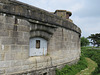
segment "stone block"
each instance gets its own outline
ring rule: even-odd
[[[21,52],[22,50],[22,46],[16,45],[11,45],[11,50],[15,50],[17,52]]]
[[[23,52],[22,55],[22,59],[28,59],[29,57],[29,52]]]
[[[0,75],[5,73],[5,70],[4,69],[0,69]]]
[[[26,41],[20,40],[22,41],[18,40],[17,43],[19,45],[29,45],[29,41],[27,39]]]
[[[4,61],[4,54],[0,54],[0,61]]]
[[[27,65],[36,64],[36,59],[32,57],[33,58],[30,57],[29,59],[25,60],[22,61],[22,65]]]
[[[10,15],[6,15],[5,19],[5,23],[14,24],[15,20],[15,18],[12,18],[14,17]]]
[[[14,31],[9,31],[10,37],[18,37],[18,32]]]
[[[28,70],[30,69],[29,65],[25,65],[21,67],[23,68],[22,69],[23,71]]]
[[[27,41],[29,40],[24,40],[24,37],[17,37],[18,39],[17,43],[21,42],[22,43],[26,42]]]
[[[0,30],[4,30],[5,29],[5,25],[4,24],[0,22]]]
[[[22,26],[26,25],[25,26],[29,27],[30,24],[29,23],[27,20],[18,19],[18,24],[20,25],[24,25]]]
[[[1,38],[3,36],[9,36],[9,31],[1,30],[0,29],[0,34]]]
[[[10,74],[20,72],[22,71],[22,67],[18,66],[19,67],[11,67],[6,69],[5,72],[7,74],[9,74],[12,73]]]
[[[22,52],[18,52],[15,54],[15,58],[13,59],[18,60],[22,60]]]
[[[25,25],[21,26],[19,24],[18,28],[18,32],[19,31],[29,32],[30,31],[30,27],[24,26]]]
[[[38,65],[34,64],[30,64],[29,67],[30,69],[35,70],[36,70],[36,66]]]
[[[0,14],[0,23],[5,23],[5,16],[2,15],[4,14]]]
[[[11,67],[20,66],[21,66],[22,62],[21,60],[14,60],[16,61],[11,61]]]
[[[4,45],[4,52],[6,52],[10,50],[10,46],[8,45]],[[2,46],[3,46],[3,45],[2,44]]]
[[[10,61],[0,61],[0,68],[6,68],[10,67],[11,63]]]
[[[0,51],[2,51],[2,47],[0,43]]]
[[[29,40],[30,36],[30,33],[28,32],[24,32],[26,33],[23,33],[24,40]]]
[[[6,23],[2,24],[5,26],[5,30],[13,30],[14,28],[14,24]]]
[[[15,60],[15,53],[5,53],[5,61],[11,60]]]
[[[1,41],[3,45],[9,45],[17,43],[18,39],[17,41],[17,38],[3,38]]]
[[[24,32],[14,31],[9,31],[10,38],[11,37],[13,37],[24,38],[23,33]]]
[[[29,45],[25,46],[22,46],[22,51],[29,52]]]
[[[10,46],[8,45],[0,45],[0,51],[1,53],[5,53],[9,51],[10,50]]]

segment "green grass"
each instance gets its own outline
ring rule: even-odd
[[[92,60],[90,58],[86,58],[88,64],[88,68],[87,68],[83,70],[77,74],[75,75],[91,75],[91,74],[95,69],[97,67],[97,63],[96,63]]]
[[[61,70],[57,69],[56,71],[56,75],[74,75],[81,71],[81,70],[85,70],[83,69],[87,68],[87,63],[84,57],[82,56],[81,55],[80,60],[77,64],[70,66],[67,65],[63,68]]]
[[[100,75],[100,50],[99,49],[95,49],[94,47],[94,49],[91,47],[82,47],[81,50],[81,54],[80,61],[75,65],[69,66],[67,65],[63,68],[61,70],[57,69],[56,71],[56,75]],[[84,58],[87,57],[86,59]]]
[[[91,59],[96,62],[98,66],[96,67],[95,71],[92,72],[92,75],[100,75],[100,49],[95,49],[86,47],[82,47],[82,55]]]

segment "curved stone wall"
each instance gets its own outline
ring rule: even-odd
[[[4,13],[11,14],[19,16],[24,17],[28,19],[32,19],[43,22],[48,23],[53,25],[62,26],[71,30],[73,30],[78,33],[82,32],[81,31],[80,28],[79,28],[74,24],[70,22],[60,18],[60,17],[54,15],[44,10],[37,8],[33,6],[28,5],[17,1],[15,0],[0,0],[2,3],[0,5],[0,12]]]
[[[0,0],[0,75],[23,75],[21,74],[30,75],[40,74],[47,75],[45,74],[51,75],[55,75],[55,69],[63,67],[66,64],[71,64],[75,63],[79,60],[80,54],[80,40],[81,30],[74,24],[57,16],[46,11],[29,5],[19,2],[15,0]],[[47,54],[42,56],[32,56],[34,57],[29,56],[29,41],[31,38],[35,38],[37,37],[43,38],[48,41],[47,42],[48,46],[47,47]]]

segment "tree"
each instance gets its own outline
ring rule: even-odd
[[[81,46],[83,47],[84,46],[88,46],[89,44],[89,40],[87,38],[83,37],[81,37]]]
[[[97,45],[97,47],[100,47],[100,33],[95,33],[97,34],[92,34],[87,38],[91,39],[92,42],[90,42],[94,45],[93,46]]]

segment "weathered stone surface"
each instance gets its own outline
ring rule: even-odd
[[[10,67],[11,63],[10,61],[0,61],[0,70],[2,68],[6,68]]]
[[[28,59],[29,57],[29,52],[22,52],[22,59]]]
[[[22,70],[25,71],[29,70],[30,69],[29,65],[24,65],[23,67],[22,65]]]
[[[5,22],[5,18],[4,14],[0,13],[0,26],[2,22],[3,24]]]
[[[4,24],[0,22],[0,30],[4,30],[5,29],[5,25]]]
[[[4,74],[5,72],[5,70],[4,69],[0,69],[0,74]]]
[[[2,44],[5,45],[15,44],[16,43],[18,39],[16,38],[3,38],[2,40]]]
[[[5,26],[5,30],[14,30],[14,25],[9,23],[6,23]]]
[[[65,63],[70,65],[71,64],[75,63],[79,60],[80,54],[80,36],[81,32],[79,28],[74,24],[61,18],[54,15],[48,12],[37,8],[26,4],[21,3],[15,0],[0,0],[1,4],[0,2],[0,75],[2,74],[7,75],[37,75],[44,74],[51,75],[55,75],[55,68],[60,68],[64,66],[65,64]],[[29,51],[30,47],[29,41],[30,43],[30,38],[34,38],[35,37],[39,37],[43,38],[47,40],[47,55],[43,56],[36,56],[30,57],[29,55],[30,49]]]
[[[4,30],[0,30],[0,36],[9,36],[9,32]]]
[[[64,27],[75,31],[79,33],[81,33],[81,31],[77,26],[70,22],[66,20],[64,20],[59,17],[47,12],[43,10],[41,10],[35,7],[32,7],[23,3],[21,3],[17,1],[13,0],[12,2],[12,0],[8,2],[5,1],[3,1],[7,3],[5,5],[4,3],[3,9],[1,6],[1,11],[0,12],[4,12],[17,15],[19,16],[23,16],[27,18],[31,18],[37,20],[46,22],[52,24],[59,25]],[[16,3],[16,6],[14,6],[14,3]],[[24,6],[19,6],[22,5]]]
[[[14,24],[15,22],[15,18],[11,15],[6,15],[5,19],[5,23]]]
[[[5,56],[5,52],[6,53],[10,50],[10,46],[6,45],[0,45],[0,53],[1,51],[0,57],[1,59],[0,60],[4,61]]]
[[[22,46],[22,51],[29,52],[29,46]]]
[[[22,26],[24,25],[25,26],[29,27],[30,25],[28,21],[26,20],[18,19],[18,24]]]
[[[15,60],[15,53],[12,53],[8,52],[10,53],[5,53],[5,61],[14,60]]]
[[[22,47],[17,45],[12,45],[11,48],[11,50],[20,51],[22,50]]]
[[[29,45],[29,39],[28,41],[26,40],[27,41],[22,41],[18,40],[17,43],[19,45]]]
[[[23,26],[18,26],[18,31],[22,31],[29,32],[30,28],[31,27]]]
[[[16,72],[14,73],[19,72],[23,69],[19,66],[17,67],[12,67],[8,69],[5,70],[5,71],[7,74],[12,73]]]
[[[11,61],[11,67],[20,66],[21,66],[22,62],[23,61],[14,60],[16,61]]]
[[[18,37],[23,38],[23,32],[18,32],[20,31],[16,32],[18,31],[9,31],[9,33],[10,35],[8,36],[13,37]]]
[[[31,33],[30,31],[30,36],[31,38],[36,37],[41,37],[47,40],[49,40],[51,38],[52,34],[50,34],[44,31],[32,31]]]
[[[23,34],[23,38],[26,42],[27,39],[29,42],[30,34],[29,32],[24,32]]]
[[[4,61],[4,54],[0,54],[0,61]]]

